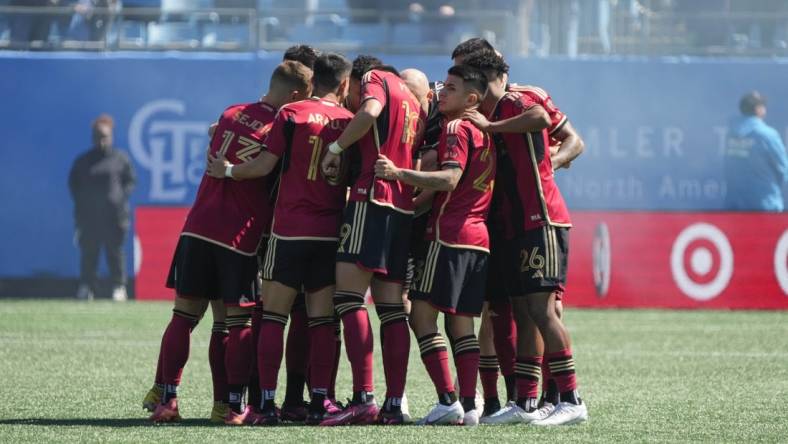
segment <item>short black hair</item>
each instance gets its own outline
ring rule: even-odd
[[[320,51],[309,45],[302,44],[289,47],[285,52],[283,58],[283,62],[288,60],[300,62],[311,69],[313,66],[316,59],[321,53]]]
[[[358,80],[361,80],[364,74],[369,71],[383,66],[383,62],[375,56],[367,55],[358,55],[352,65],[351,78]]]
[[[486,50],[477,51],[469,55],[463,59],[463,65],[467,65],[487,73],[494,73],[497,78],[509,72],[509,66],[502,57],[493,50]]]
[[[451,55],[452,60],[460,56],[465,56],[481,50],[489,50],[494,51],[494,47],[484,38],[474,37],[462,42],[456,46]]]
[[[325,53],[317,57],[313,66],[313,75],[312,79],[315,89],[319,88],[334,91],[340,84],[344,78],[348,76],[352,68],[351,62],[341,54],[337,53]]]
[[[488,85],[488,79],[484,72],[474,67],[463,64],[453,66],[448,70],[448,74],[458,77],[462,79],[464,88],[470,89],[474,90],[480,94],[480,99],[486,94]]]
[[[764,106],[766,103],[766,98],[761,95],[758,91],[751,91],[743,96],[740,100],[739,105],[740,112],[744,115],[756,115],[756,108],[759,106]]]

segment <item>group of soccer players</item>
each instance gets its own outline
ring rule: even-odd
[[[587,420],[587,408],[578,395],[569,335],[561,320],[561,300],[566,275],[569,215],[553,177],[555,169],[567,166],[583,150],[583,142],[543,89],[508,84],[508,65],[487,41],[475,37],[457,46],[445,81],[430,83],[418,69],[398,70],[371,56],[359,56],[352,62],[338,53],[321,53],[306,45],[290,48],[271,76],[269,91],[258,102],[229,106],[210,129],[207,170],[178,241],[167,283],[176,293],[172,318],[163,335],[154,384],[142,403],[154,422],[180,421],[177,389],[189,354],[190,334],[210,304],[214,321],[209,349],[214,395],[213,421],[234,425],[274,425],[282,421],[302,421],[309,425],[400,424],[411,422],[405,392],[412,329],[423,361],[437,392],[437,403],[419,424],[573,424]],[[387,395],[379,408],[373,393],[373,333],[364,301],[369,290],[378,316]],[[353,394],[347,406],[337,403],[334,388],[343,338],[352,370]],[[278,375],[283,355],[286,359],[287,385],[283,405],[275,405]],[[507,401],[503,408],[496,393],[499,366],[506,382]],[[457,372],[456,385],[448,365],[450,347]],[[481,376],[484,403],[477,402],[477,375]],[[438,329],[438,313],[444,313],[446,339]],[[482,316],[478,339],[473,319]],[[306,385],[310,401],[302,399]]]

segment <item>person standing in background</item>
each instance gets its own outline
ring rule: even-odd
[[[741,97],[739,107],[742,115],[736,118],[730,126],[724,154],[724,171],[727,184],[726,209],[732,210],[781,212],[785,210],[785,203],[782,190],[788,183],[788,156],[784,145],[778,132],[763,121],[766,112],[766,99],[755,90]]]
[[[69,188],[75,204],[75,218],[76,236],[81,252],[80,283],[76,298],[89,300],[93,298],[98,280],[97,269],[99,253],[103,246],[105,252],[112,286],[112,298],[117,301],[125,301],[127,297],[125,282],[125,260],[123,247],[130,223],[128,200],[135,183],[135,174],[128,156],[122,151],[113,147],[113,134],[114,122],[111,116],[102,114],[92,122],[92,148],[81,155],[75,160],[69,175]]]

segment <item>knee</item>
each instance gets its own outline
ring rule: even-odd
[[[336,292],[333,298],[334,306],[337,314],[340,318],[350,313],[360,310],[364,308],[364,295],[360,293],[345,291],[336,291]]]
[[[381,328],[382,328],[402,322],[407,322],[408,318],[403,304],[379,303],[374,305],[381,324]]]
[[[246,328],[251,327],[252,307],[227,306],[226,325],[228,329],[239,328]]]

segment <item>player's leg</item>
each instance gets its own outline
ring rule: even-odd
[[[328,415],[339,413],[335,410],[328,411],[327,407],[331,407],[329,392],[334,382],[336,357],[338,353],[336,346],[336,325],[334,313],[333,298],[335,289],[332,284],[316,290],[310,291],[307,296],[307,313],[309,317],[308,333],[310,342],[309,359],[310,401],[308,414],[306,422],[311,425],[320,424]]]
[[[542,393],[539,402],[540,409],[546,414],[551,413],[553,408],[560,402],[558,388],[555,380],[550,371],[548,360],[543,359],[541,368],[542,374]],[[556,314],[559,319],[562,318],[563,309],[561,299],[563,296],[563,292],[556,292],[556,300],[555,302]],[[543,341],[540,334],[540,339],[543,345]]]
[[[80,258],[80,285],[77,294],[77,298],[84,300],[92,300],[95,294],[98,277],[98,261],[100,249],[100,243],[98,238],[95,233],[90,232],[90,230],[82,229],[79,234],[79,245],[81,253]]]
[[[514,402],[516,398],[516,384],[514,370],[516,358],[517,336],[517,330],[512,308],[508,295],[501,297],[496,297],[490,300],[490,315],[493,333],[493,339],[495,346],[496,353],[502,374],[504,378],[507,396],[507,402]]]
[[[258,277],[258,283],[260,287],[258,294],[259,298],[252,311],[251,327],[252,331],[252,343],[255,351],[252,357],[252,364],[250,373],[250,377],[247,390],[248,402],[253,412],[259,413],[259,408],[262,402],[262,397],[259,381],[259,369],[257,355],[257,344],[259,343],[260,331],[262,321],[263,305],[262,297],[265,291],[263,283]]]
[[[289,315],[290,320],[287,335],[285,351],[286,375],[286,391],[281,410],[281,416],[283,420],[294,421],[303,421],[306,417],[307,412],[303,393],[306,386],[310,344],[309,339],[308,320],[304,293],[299,293],[294,302]]]
[[[226,323],[226,309],[222,300],[213,300],[210,301],[213,317],[213,323],[208,353],[208,357],[212,380],[213,390],[213,407],[210,418],[211,422],[223,422],[227,414],[228,407],[225,401],[227,398],[227,375],[224,362],[227,342],[229,333]]]
[[[544,352],[543,340],[537,326],[530,317],[527,302],[529,297],[518,297],[513,299],[513,305],[517,326],[517,360],[515,366],[515,373],[517,397],[516,404],[526,412],[533,413],[538,407],[538,396],[539,380]]]
[[[118,226],[108,228],[104,241],[104,246],[109,275],[112,287],[112,300],[119,302],[126,301],[128,297],[126,287],[126,268],[124,248],[127,231],[125,227]]]
[[[484,400],[484,410],[482,416],[487,416],[500,410],[500,402],[497,391],[497,382],[499,374],[499,366],[496,354],[493,336],[492,323],[490,318],[489,303],[485,302],[482,314],[478,336],[480,349],[479,374]]]
[[[463,424],[477,425],[480,417],[476,411],[476,391],[480,357],[480,349],[474,328],[474,321],[472,316],[446,315],[450,318],[449,327],[451,334],[455,339],[454,360],[459,388],[459,399],[464,411]]]

